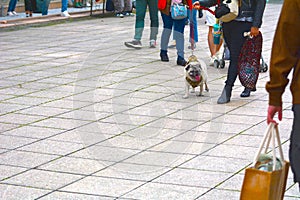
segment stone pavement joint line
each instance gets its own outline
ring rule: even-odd
[[[222,69],[208,66],[209,60],[209,51],[207,43],[207,28],[204,18],[198,18],[199,30],[199,41],[194,53],[208,69],[208,82],[210,91],[199,97],[192,93],[188,99],[183,99],[184,91],[183,68],[176,65],[176,49],[169,49],[170,62],[161,62],[159,56],[159,46],[162,29],[161,18],[158,39],[158,48],[149,48],[149,15],[147,13],[142,41],[143,47],[140,51],[124,47],[124,42],[133,39],[135,17],[124,17],[88,18],[81,20],[67,20],[47,26],[29,26],[11,31],[1,31],[0,94],[0,199],[82,199],[86,200],[93,199],[167,199],[234,200],[239,198],[245,168],[250,165],[266,128],[266,110],[268,102],[268,95],[264,87],[269,78],[269,73],[260,73],[256,91],[248,99],[238,97],[243,89],[238,80],[234,88],[231,102],[220,106],[216,102],[222,90],[227,73],[228,64]],[[275,29],[282,4],[267,3],[262,30],[264,39],[263,46],[263,57],[268,64]],[[280,125],[280,132],[285,156],[288,160],[289,138],[292,124],[291,93],[287,91],[284,95],[284,118]],[[300,200],[298,186],[293,183],[293,177],[290,171],[284,200]],[[188,25],[185,30],[185,57],[193,53],[188,48],[188,38],[189,30]],[[45,19],[45,23],[50,22],[51,18]],[[63,19],[57,15],[57,20]]]

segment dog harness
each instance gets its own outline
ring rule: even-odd
[[[201,84],[202,78],[200,75],[200,80],[198,81],[193,81],[187,77],[186,76],[186,81],[194,88],[198,86],[199,86],[200,82]]]

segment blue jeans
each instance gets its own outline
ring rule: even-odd
[[[8,8],[8,12],[10,12],[14,11],[17,4],[17,0],[10,0]]]
[[[63,12],[67,10],[68,4],[68,0],[61,0],[61,5],[62,3],[61,8],[61,12]]]
[[[47,15],[48,13],[48,9],[50,2],[50,0],[42,0],[42,8],[41,9],[42,15]]]
[[[184,33],[185,23],[186,19],[177,20],[173,20],[171,16],[163,13],[161,13],[162,18],[163,22],[163,31],[161,37],[161,51],[167,52],[168,46],[169,41],[173,26],[174,24],[174,29],[173,36],[176,41],[176,43],[177,55],[183,58],[184,58]]]

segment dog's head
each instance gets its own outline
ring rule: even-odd
[[[185,67],[186,77],[190,79],[192,81],[196,82],[201,81],[202,75],[201,77],[202,71],[201,65],[200,63],[195,56],[191,56],[188,61],[186,66]]]

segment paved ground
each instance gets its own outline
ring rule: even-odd
[[[222,90],[227,70],[208,67],[210,92],[205,92],[203,97],[197,97],[192,94],[189,99],[181,99],[184,92],[183,68],[175,64],[176,54],[175,49],[170,49],[170,63],[162,63],[159,59],[159,48],[153,49],[148,48],[149,26],[149,15],[147,17],[142,50],[127,49],[122,43],[133,38],[134,18],[100,18],[77,21],[65,21],[56,25],[24,28],[20,30],[10,31],[1,30],[0,35],[1,60],[0,65],[0,195],[0,199],[161,199],[215,199],[230,200],[239,199],[240,192],[245,168],[251,163],[266,128],[266,112],[268,95],[263,87],[268,79],[268,73],[261,73],[258,83],[258,90],[248,98],[242,99],[238,96],[243,89],[238,82],[234,88],[231,102],[225,105],[217,105],[216,101]],[[262,29],[264,39],[263,56],[268,63],[273,35],[281,5],[268,3]],[[290,91],[284,94],[284,118],[280,126],[281,139],[283,143],[284,153],[287,158],[292,119]],[[204,65],[208,63],[207,30],[203,19],[199,19],[199,32],[200,40],[194,53],[200,58]],[[292,175],[290,171],[285,200],[300,200],[298,188],[292,181]],[[186,38],[186,55],[191,55]]]

